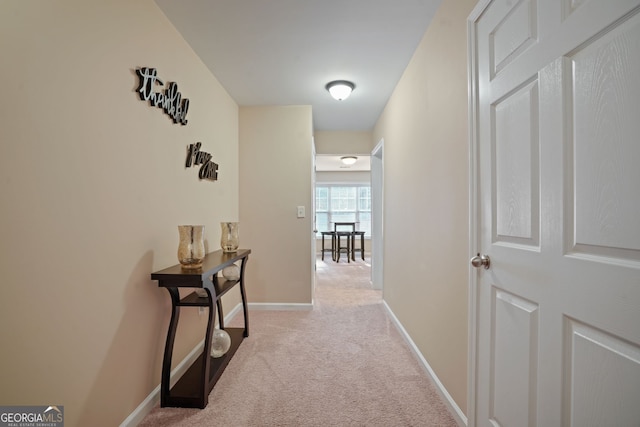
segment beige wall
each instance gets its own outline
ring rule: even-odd
[[[371,173],[368,171],[352,171],[348,172],[336,171],[322,171],[320,172],[316,172],[316,183],[327,183],[331,184],[348,183],[371,183]]]
[[[368,131],[316,131],[314,134],[314,141],[317,154],[370,154],[372,149],[372,134]]]
[[[204,223],[210,251],[219,246],[219,221],[238,219],[238,107],[151,0],[117,0],[96,2],[50,0],[46,1],[4,1],[0,3],[0,39],[2,92],[0,138],[0,269],[2,273],[0,339],[0,402],[4,405],[65,405],[66,426],[115,426],[124,420],[160,382],[161,361],[170,309],[168,294],[149,278],[151,272],[177,263],[178,224]],[[186,126],[173,124],[167,115],[137,98],[135,67],[157,67],[161,80],[177,82],[184,97],[191,99]],[[178,363],[202,338],[205,316],[199,317],[196,310],[183,309],[174,359]],[[197,169],[184,166],[187,145],[199,141],[221,167],[218,182],[199,181]]]
[[[399,319],[459,407],[466,412],[467,400],[467,295],[468,273],[468,154],[466,37],[466,18],[475,4],[476,0],[445,0],[438,11],[374,129],[374,142],[384,138],[384,299]]]
[[[282,106],[278,107],[240,107],[240,245],[252,249],[247,269],[246,282],[248,298],[251,303],[291,303],[310,304],[312,300],[313,251],[312,226],[312,115],[310,106]],[[297,218],[297,206],[305,206],[306,218]]]

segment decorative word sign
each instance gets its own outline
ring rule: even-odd
[[[178,90],[178,85],[174,82],[169,82],[164,92],[154,92],[153,90],[156,83],[163,86],[163,82],[158,78],[156,69],[144,67],[136,69],[136,73],[139,77],[139,86],[137,89],[140,99],[144,101],[149,101],[150,105],[155,107],[162,108],[166,114],[170,116],[175,124],[179,122],[182,125],[186,125],[187,121],[186,117],[189,105],[189,99],[186,98],[182,99],[182,95]]]
[[[217,180],[218,174],[218,164],[211,161],[212,155],[206,152],[200,150],[201,146],[201,142],[197,142],[196,144],[190,144],[187,150],[186,167],[189,167],[197,165],[201,165],[199,172],[199,179],[206,179],[214,181]]]

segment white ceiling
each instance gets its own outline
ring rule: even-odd
[[[345,171],[349,172],[354,171],[370,171],[370,156],[357,155],[357,161],[352,165],[344,165],[341,161],[341,157],[345,155],[316,155],[316,166],[315,170],[319,172],[330,171]]]
[[[439,5],[440,0],[156,0],[157,4],[223,86],[240,106],[261,105],[312,105],[314,130],[371,130],[406,67]],[[331,80],[350,80],[357,85],[351,97],[343,101],[331,99],[324,86]]]

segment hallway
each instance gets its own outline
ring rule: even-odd
[[[145,426],[182,426],[205,425],[244,426],[457,426],[424,371],[387,315],[382,303],[381,292],[371,289],[369,260],[336,263],[327,258],[323,261],[317,258],[317,279],[314,310],[308,311],[250,311],[250,336],[241,346],[209,398],[209,404],[205,409],[155,408],[140,425]],[[232,324],[241,320],[237,315]]]

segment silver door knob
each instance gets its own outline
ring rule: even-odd
[[[473,257],[470,261],[472,265],[473,266],[477,268],[484,266],[485,270],[490,268],[490,259],[488,255],[481,255],[478,252],[477,256]]]

